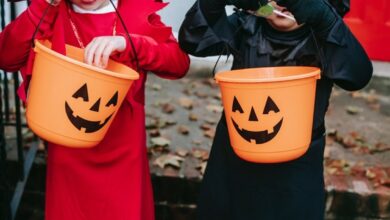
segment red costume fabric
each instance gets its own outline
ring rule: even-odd
[[[146,72],[151,71],[162,77],[171,79],[180,78],[186,73],[189,65],[189,58],[179,47],[169,28],[162,23],[159,16],[154,13],[166,5],[152,0],[119,0],[118,9],[131,35],[137,52],[140,65],[140,79],[134,82],[102,142],[98,146],[88,149],[73,149],[49,143],[48,150],[46,190],[46,204],[45,219],[53,220],[154,220],[153,196],[149,171],[146,147],[144,100],[144,89],[146,78]],[[50,6],[43,0],[33,0],[28,9],[6,27],[0,34],[0,68],[9,71],[21,70],[24,81],[19,91],[20,98],[26,100],[26,90],[31,74],[31,68],[33,64],[34,54],[31,49],[31,37],[45,9],[50,7],[39,29],[37,39],[51,39],[53,50],[64,53],[64,43],[80,46],[72,29],[67,11],[67,5],[63,1],[58,7]],[[71,11],[71,17],[77,28],[83,43],[87,45],[94,37],[112,35],[114,23],[118,34],[125,35],[124,30],[115,13],[97,14],[81,14]],[[111,57],[135,69],[134,54],[128,41],[126,52]]]

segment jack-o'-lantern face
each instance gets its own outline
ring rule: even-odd
[[[236,131],[237,131],[242,138],[249,142],[253,143],[252,140],[257,144],[262,144],[268,142],[274,138],[278,133],[282,125],[283,121],[283,117],[279,116],[280,112],[279,108],[271,98],[272,97],[268,97],[265,103],[263,110],[256,110],[252,105],[250,110],[244,109],[241,106],[237,98],[234,96],[232,108],[232,115],[231,119]],[[267,128],[262,127],[262,120],[267,120],[267,119],[271,113],[273,118],[277,117],[276,122]],[[247,125],[250,124],[255,124],[251,128],[255,127],[260,128],[264,128],[261,130],[255,130],[243,127],[243,125]],[[236,120],[232,118],[237,115]],[[240,118],[238,115],[236,114],[240,114]],[[242,117],[243,114],[246,117]],[[243,119],[248,121],[242,121]],[[262,115],[259,114],[261,111]],[[272,120],[275,121],[275,119]]]
[[[67,116],[69,120],[80,132],[83,128],[85,133],[92,133],[97,131],[104,127],[113,115],[112,109],[117,105],[118,99],[118,92],[115,92],[109,100],[104,106],[101,106],[101,102],[102,98],[99,98],[95,101],[91,102],[88,93],[88,89],[87,84],[85,84],[75,92],[72,97],[78,102],[84,102],[84,104],[78,106],[88,106],[88,109],[84,110],[85,109],[77,109],[81,112],[75,112],[67,101],[65,101],[65,109]],[[78,115],[83,113],[82,112],[86,115],[85,111],[90,111],[88,115],[93,115],[95,120],[87,119]],[[76,100],[81,98],[82,100]],[[96,120],[97,118],[102,120]],[[89,103],[93,103],[92,105]]]

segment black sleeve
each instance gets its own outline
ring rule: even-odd
[[[213,21],[207,21],[206,17],[210,18],[212,16],[205,16],[200,6],[199,0],[195,2],[195,3],[187,13],[179,31],[179,43],[181,48],[188,53],[193,55],[202,57],[225,54],[229,54],[229,48],[234,48],[234,31],[236,27],[236,20],[234,15],[228,18],[224,8],[217,19],[214,15]]]
[[[333,26],[325,41],[323,41],[323,54],[324,70],[323,74],[327,77],[333,80],[335,84],[346,90],[352,91],[360,89],[367,85],[372,76],[373,69],[372,64],[365,51],[346,25],[340,17]]]

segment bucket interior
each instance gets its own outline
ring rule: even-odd
[[[47,40],[43,41],[36,40],[36,50],[44,53],[55,58],[63,60],[71,64],[97,72],[103,74],[109,75],[115,77],[132,80],[135,80],[139,78],[139,74],[137,72],[125,65],[114,61],[110,59],[106,68],[104,69],[84,63],[84,50],[70,45],[66,45],[66,56],[56,52],[51,49],[51,42]]]

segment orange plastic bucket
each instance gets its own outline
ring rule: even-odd
[[[82,49],[66,45],[66,56],[58,53],[50,49],[50,42],[46,41],[42,42],[36,41],[35,49],[36,54],[33,69],[33,73],[28,92],[26,115],[28,125],[36,134],[47,141],[65,146],[79,148],[92,147],[96,145],[102,140],[115,116],[117,111],[125,97],[133,81],[139,78],[138,73],[130,68],[117,62],[110,60],[106,69],[97,68],[83,63],[83,55],[84,53]]]
[[[220,73],[216,75],[216,80],[220,87],[226,120],[231,144],[235,153],[241,158],[250,162],[265,163],[275,163],[288,161],[298,158],[306,152],[310,144],[313,118],[316,84],[316,80],[320,78],[320,69],[313,67],[269,67],[265,68],[259,68],[235,70]]]

